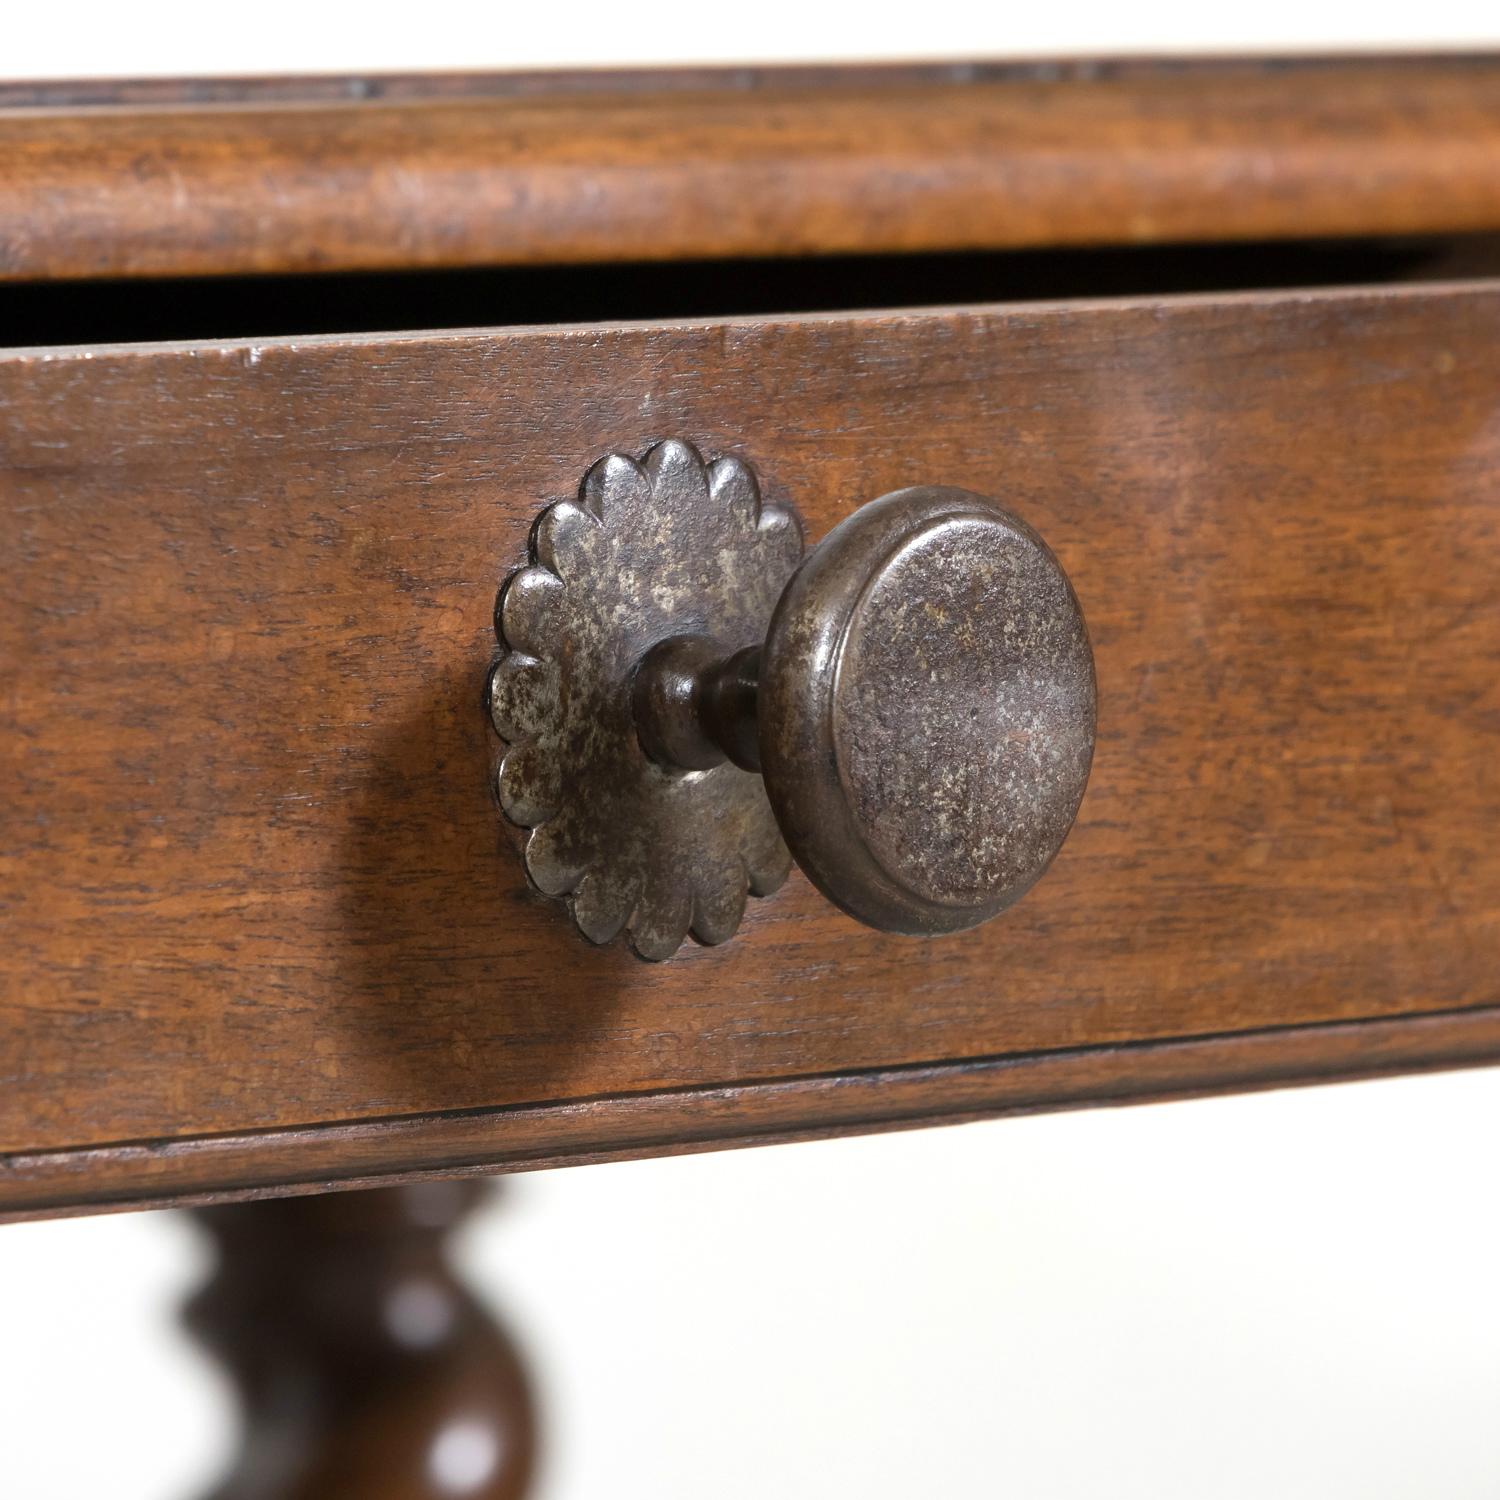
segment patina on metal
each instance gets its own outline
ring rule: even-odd
[[[718,657],[763,640],[772,611],[802,554],[801,529],[788,511],[762,503],[754,474],[732,456],[707,464],[691,444],[667,440],[638,460],[612,453],[589,468],[576,500],[559,500],[539,517],[530,542],[531,561],[508,578],[497,605],[496,629],[505,652],[489,674],[488,704],[496,730],[509,745],[497,775],[501,806],[511,820],[532,830],[524,850],[528,873],[540,891],[568,899],[578,928],[593,942],[607,942],[625,929],[640,956],[660,960],[674,953],[690,930],[701,943],[721,943],[737,929],[748,891],[764,896],[784,881],[790,862],[760,777],[723,760],[707,766],[666,767],[648,756],[636,727],[632,687],[638,665],[657,643],[682,635],[709,639]]]
[[[1096,707],[1094,664],[1082,610],[1061,565],[1035,531],[990,499],[960,489],[922,486],[889,494],[847,517],[813,552],[778,604],[761,657],[758,712],[762,770],[782,832],[803,871],[841,908],[877,929],[916,934],[951,932],[982,923],[1015,902],[1036,882],[1061,847],[1079,809],[1092,763]]]
[[[511,749],[501,766],[500,797],[508,816],[531,828],[526,865],[541,890],[570,897],[580,930],[600,942],[626,928],[643,957],[668,957],[690,929],[701,942],[723,941],[737,926],[747,889],[763,895],[782,881],[790,852],[818,887],[847,913],[880,930],[929,935],[975,926],[1020,899],[1055,857],[1078,811],[1091,766],[1096,707],[1094,664],[1081,608],[1060,563],[1032,528],[983,495],[941,486],[901,490],[866,505],[836,528],[799,568],[801,534],[789,512],[761,504],[753,473],[734,458],[707,465],[686,442],[658,445],[640,462],[615,454],[591,468],[578,501],[551,506],[534,531],[531,561],[503,591],[497,624],[508,651],[491,674],[491,714]]]

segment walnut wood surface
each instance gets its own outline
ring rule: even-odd
[[[1228,64],[733,70],[473,79],[13,86],[0,91],[0,278],[67,278],[467,265],[1448,232],[1500,228],[1500,58],[1470,57]]]
[[[483,1164],[635,1153],[709,1141],[1500,1056],[1493,1011],[1500,968],[1500,682],[1500,290],[1463,286],[745,322],[11,354],[0,359],[0,730],[6,794],[0,800],[0,1206],[18,1211]],[[1089,795],[1054,869],[1018,908],[975,932],[925,942],[867,932],[829,908],[800,878],[752,909],[737,940],[656,966],[582,942],[556,908],[531,894],[490,792],[495,748],[480,708],[494,594],[541,503],[570,492],[593,457],[673,432],[752,461],[770,499],[796,507],[814,541],[866,498],[918,481],[993,492],[1048,537],[1084,602],[1099,665],[1099,738]],[[1338,1022],[1423,1015],[1380,1032],[1373,1055]]]

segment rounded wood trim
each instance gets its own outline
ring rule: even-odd
[[[0,92],[0,279],[53,279],[293,272],[1463,232],[1500,228],[1500,58],[1468,57],[1214,64],[736,70],[431,81],[323,80],[280,89],[271,83],[13,87]]]

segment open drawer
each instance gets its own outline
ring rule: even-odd
[[[1500,1058],[1500,284],[1478,282],[1001,302],[955,307],[558,323],[548,326],[17,347],[0,352],[0,717],[6,771],[0,814],[0,1212],[26,1214],[545,1163]],[[799,876],[749,908],[735,940],[644,965],[620,942],[595,947],[531,886],[494,792],[500,749],[483,709],[496,599],[543,505],[574,494],[591,462],[667,438],[743,460],[816,541],[862,502],[907,485],[955,485],[996,496],[1045,536],[1082,600],[1097,663],[1098,733],[1089,791],[1054,867],[1018,906],[985,927],[934,939],[884,935],[850,922]]]

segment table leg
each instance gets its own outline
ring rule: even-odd
[[[239,1387],[245,1408],[244,1440],[233,1471],[208,1500],[326,1500],[344,1495],[365,1500],[516,1500],[526,1492],[536,1451],[533,1406],[526,1376],[508,1335],[457,1279],[445,1259],[444,1236],[493,1189],[486,1182],[460,1181],[217,1206],[195,1211],[221,1253],[217,1273],[186,1309],[189,1326],[226,1364]]]

